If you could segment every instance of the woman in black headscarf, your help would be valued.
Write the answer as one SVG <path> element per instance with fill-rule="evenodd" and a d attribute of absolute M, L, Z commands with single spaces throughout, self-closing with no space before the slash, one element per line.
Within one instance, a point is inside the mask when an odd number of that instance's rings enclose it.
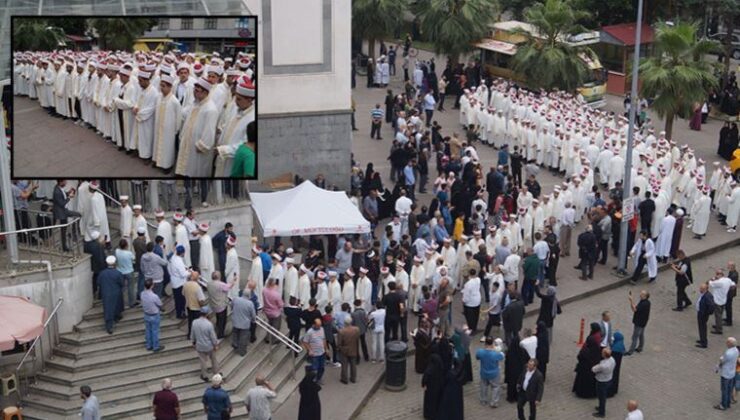
<path fill-rule="evenodd" d="M 428 365 L 432 349 L 432 335 L 430 322 L 423 318 L 419 323 L 419 327 L 413 337 L 415 352 L 415 371 L 420 374 L 425 373 L 427 365 Z"/>
<path fill-rule="evenodd" d="M 536 327 L 537 346 L 536 351 L 536 358 L 538 362 L 537 367 L 543 375 L 543 379 L 546 379 L 547 364 L 549 363 L 550 347 L 549 335 L 547 327 L 543 321 L 538 321 Z"/>
<path fill-rule="evenodd" d="M 591 331 L 585 343 L 578 354 L 578 362 L 575 369 L 576 375 L 572 390 L 579 398 L 596 398 L 596 381 L 594 373 L 592 371 L 592 367 L 599 363 L 601 359 L 601 337 L 600 328 L 598 323 L 593 323 L 590 325 Z"/>
<path fill-rule="evenodd" d="M 731 126 L 730 122 L 725 122 L 724 126 L 721 129 L 719 135 L 719 140 L 718 145 L 717 154 L 723 157 L 724 159 L 729 160 L 730 157 L 728 153 L 728 143 Z"/>
<path fill-rule="evenodd" d="M 527 353 L 519 346 L 520 340 L 516 335 L 511 341 L 508 346 L 505 357 L 505 380 L 507 387 L 507 394 L 506 398 L 508 402 L 513 402 L 517 401 L 517 382 L 524 369 L 524 366 L 527 360 Z"/>
<path fill-rule="evenodd" d="M 306 375 L 300 383 L 299 388 L 300 397 L 299 406 L 298 420 L 312 420 L 321 419 L 321 404 L 319 396 L 319 392 L 322 387 L 315 382 L 316 372 L 311 366 L 306 366 Z"/>
<path fill-rule="evenodd" d="M 461 368 L 457 366 L 447 372 L 445 381 L 440 400 L 438 411 L 439 415 L 437 418 L 447 420 L 464 420 L 464 409 L 463 386 L 457 373 Z"/>
<path fill-rule="evenodd" d="M 423 415 L 425 419 L 431 420 L 440 418 L 438 411 L 440 401 L 446 378 L 446 371 L 444 368 L 444 362 L 439 354 L 434 353 L 429 357 L 429 362 L 422 377 L 422 387 L 424 390 Z"/>

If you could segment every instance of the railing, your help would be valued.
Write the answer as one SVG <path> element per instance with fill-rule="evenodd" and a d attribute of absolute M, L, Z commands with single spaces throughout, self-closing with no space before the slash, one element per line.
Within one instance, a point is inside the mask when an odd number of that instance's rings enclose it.
<path fill-rule="evenodd" d="M 264 329 L 267 333 L 288 347 L 292 351 L 294 352 L 296 357 L 292 357 L 292 363 L 291 378 L 295 378 L 296 365 L 296 361 L 297 355 L 303 351 L 302 347 L 294 342 L 284 334 L 272 326 L 258 315 L 256 318 L 257 325 Z"/>
<path fill-rule="evenodd" d="M 44 226 L 37 226 L 42 223 L 51 223 L 53 219 L 51 213 L 27 209 L 16 210 L 15 216 L 21 226 L 36 226 L 4 232 L 0 232 L 0 237 L 16 236 L 20 250 L 34 254 L 34 260 L 41 254 L 52 264 L 65 264 L 82 256 L 82 244 L 84 239 L 80 231 L 80 218 L 74 218 L 66 223 Z M 13 261 L 11 264 L 17 268 L 17 262 Z M 42 216 L 41 220 L 35 216 Z"/>
<path fill-rule="evenodd" d="M 25 395 L 28 395 L 28 374 L 22 369 L 30 356 L 33 363 L 33 376 L 35 381 L 35 365 L 37 358 L 35 349 L 38 343 L 40 355 L 41 372 L 45 370 L 45 362 L 43 338 L 51 332 L 50 343 L 50 358 L 53 357 L 53 350 L 59 341 L 59 331 L 57 314 L 59 309 L 63 302 L 63 298 L 59 298 L 51 313 L 44 324 L 42 333 L 34 340 L 29 348 L 26 352 L 15 370 L 16 377 L 19 385 L 19 397 L 18 406 L 22 405 L 22 401 L 24 394 L 24 381 L 26 384 Z M 52 331 L 46 329 L 53 320 Z"/>

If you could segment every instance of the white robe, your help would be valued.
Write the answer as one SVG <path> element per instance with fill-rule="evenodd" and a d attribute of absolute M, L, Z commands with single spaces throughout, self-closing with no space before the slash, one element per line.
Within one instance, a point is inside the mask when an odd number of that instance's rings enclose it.
<path fill-rule="evenodd" d="M 182 245 L 185 249 L 184 260 L 186 267 L 190 267 L 192 264 L 190 258 L 190 246 L 187 228 L 181 223 L 175 227 L 175 241 L 176 245 Z"/>
<path fill-rule="evenodd" d="M 211 279 L 211 274 L 215 271 L 215 267 L 211 237 L 207 234 L 202 234 L 199 238 L 200 251 L 199 252 L 199 267 L 201 276 L 207 281 Z"/>
<path fill-rule="evenodd" d="M 425 282 L 425 268 L 421 265 L 418 266 L 412 266 L 411 272 L 409 277 L 410 283 L 408 295 L 408 300 L 409 306 L 412 311 L 419 311 L 418 302 L 421 296 L 422 298 L 421 289 Z"/>
<path fill-rule="evenodd" d="M 363 276 L 359 278 L 357 283 L 355 295 L 356 299 L 362 300 L 362 306 L 368 314 L 372 309 L 372 283 L 368 277 L 363 275 Z"/>
<path fill-rule="evenodd" d="M 705 235 L 706 233 L 710 217 L 711 209 L 711 200 L 708 194 L 702 194 L 699 199 L 694 201 L 690 211 L 692 222 L 692 232 L 696 235 Z"/>
<path fill-rule="evenodd" d="M 154 136 L 155 113 L 159 93 L 151 84 L 145 89 L 140 91 L 136 104 L 138 111 L 135 116 L 135 126 L 133 134 L 135 138 L 134 144 L 138 150 L 139 158 L 148 159 L 152 157 L 152 152 Z"/>
<path fill-rule="evenodd" d="M 122 82 L 116 77 L 110 84 L 109 88 L 106 94 L 105 105 L 111 109 L 111 111 L 105 111 L 110 129 L 110 135 L 113 143 L 119 147 L 123 147 L 123 138 L 121 131 L 120 121 L 115 103 L 115 99 L 119 97 L 123 87 Z"/>
<path fill-rule="evenodd" d="M 230 298 L 235 299 L 238 295 L 239 291 L 243 289 L 244 285 L 241 284 L 240 273 L 240 268 L 238 254 L 236 248 L 231 248 L 227 251 L 224 269 L 224 281 L 228 283 L 232 281 L 234 278 L 236 279 L 235 286 L 230 289 L 228 294 Z"/>
<path fill-rule="evenodd" d="M 121 208 L 120 214 L 119 227 L 122 238 L 128 239 L 130 242 L 132 232 L 133 212 L 131 207 L 128 205 Z"/>
<path fill-rule="evenodd" d="M 352 306 L 354 302 L 355 296 L 355 287 L 354 283 L 352 279 L 345 279 L 342 288 L 342 303 L 346 303 Z"/>
<path fill-rule="evenodd" d="M 175 145 L 176 135 L 181 126 L 182 120 L 182 113 L 180 104 L 172 93 L 164 97 L 159 97 L 157 102 L 154 122 L 155 124 L 153 155 L 152 159 L 156 162 L 156 166 L 165 169 L 171 168 L 174 164 L 175 160 Z"/>
<path fill-rule="evenodd" d="M 319 310 L 322 315 L 326 314 L 325 313 L 325 307 L 330 303 L 328 287 L 325 281 L 320 280 L 318 285 L 317 292 L 315 296 L 316 303 Z"/>
<path fill-rule="evenodd" d="M 289 302 L 291 296 L 298 298 L 298 270 L 294 267 L 290 267 L 285 271 L 284 280 L 283 294 L 283 298 L 285 302 Z"/>
<path fill-rule="evenodd" d="M 309 304 L 310 297 L 310 280 L 307 274 L 303 273 L 298 279 L 297 290 L 297 298 L 299 299 L 301 307 L 304 309 L 308 308 Z"/>
<path fill-rule="evenodd" d="M 135 121 L 132 110 L 135 104 L 137 90 L 133 80 L 129 80 L 129 82 L 125 84 L 119 93 L 119 96 L 113 99 L 114 104 L 118 110 L 122 110 L 123 118 L 123 135 L 122 142 L 126 150 L 135 150 L 137 146 L 133 143 L 136 137 L 133 134 Z"/>
<path fill-rule="evenodd" d="M 260 307 L 262 307 L 263 303 L 262 291 L 264 286 L 262 263 L 261 257 L 258 255 L 252 258 L 252 263 L 249 278 L 248 276 L 248 281 L 254 281 L 256 285 L 255 292 L 257 295 Z"/>
<path fill-rule="evenodd" d="M 89 233 L 96 229 L 100 233 L 100 237 L 104 238 L 105 242 L 110 242 L 111 240 L 106 208 L 104 198 L 101 193 L 94 193 L 90 199 L 90 210 L 91 214 L 90 223 L 88 226 L 88 231 L 86 235 L 86 240 L 88 240 Z"/>
<path fill-rule="evenodd" d="M 657 257 L 666 257 L 670 256 L 670 252 L 675 225 L 676 221 L 675 217 L 671 215 L 666 215 L 661 222 L 661 226 L 659 235 L 657 239 L 656 253 Z"/>
<path fill-rule="evenodd" d="M 273 264 L 270 271 L 268 276 L 268 280 L 273 279 L 276 281 L 277 289 L 280 293 L 281 297 L 283 292 L 283 286 L 285 273 L 282 265 L 278 264 Z"/>
<path fill-rule="evenodd" d="M 647 265 L 648 273 L 649 278 L 656 278 L 658 269 L 657 264 L 657 259 L 655 253 L 655 247 L 652 239 L 649 238 L 645 240 L 645 257 L 647 261 Z M 638 259 L 642 251 L 642 240 L 638 239 L 635 242 L 630 253 L 634 261 L 635 268 L 639 262 Z"/>
<path fill-rule="evenodd" d="M 53 87 L 54 93 L 55 106 L 56 112 L 63 116 L 68 117 L 68 108 L 65 93 L 65 88 L 67 71 L 62 68 L 61 67 L 58 73 L 57 73 L 55 78 Z"/>
<path fill-rule="evenodd" d="M 342 300 L 342 293 L 341 286 L 338 280 L 334 280 L 329 282 L 327 286 L 327 297 L 328 301 L 332 306 L 335 312 L 339 310 L 341 306 Z"/>
<path fill-rule="evenodd" d="M 206 99 L 193 105 L 189 110 L 185 111 L 187 115 L 180 133 L 180 144 L 176 164 L 175 174 L 193 177 L 211 177 L 216 127 L 218 119 L 218 109 L 211 100 Z"/>
<path fill-rule="evenodd" d="M 161 236 L 164 240 L 163 242 L 165 246 L 165 254 L 173 250 L 173 239 L 172 226 L 167 220 L 163 220 L 158 223 L 157 229 L 157 236 Z M 210 281 L 210 278 L 206 279 Z"/>
<path fill-rule="evenodd" d="M 246 137 L 246 128 L 248 124 L 255 120 L 255 107 L 251 106 L 250 108 L 238 111 L 234 117 L 227 123 L 219 139 L 217 148 L 218 156 L 216 163 L 217 167 L 216 177 L 230 177 L 234 155 L 241 144 L 245 143 Z"/>
<path fill-rule="evenodd" d="M 143 227 L 145 232 L 145 237 L 147 244 L 150 240 L 149 231 L 147 222 L 144 216 L 141 214 L 138 216 L 134 217 L 133 222 L 133 228 L 132 232 L 131 237 L 134 238 L 138 236 L 138 231 L 140 227 Z"/>
<path fill-rule="evenodd" d="M 728 227 L 737 227 L 740 216 L 740 187 L 736 186 L 732 191 L 729 198 L 728 203 L 728 207 L 726 223 L 727 223 Z"/>

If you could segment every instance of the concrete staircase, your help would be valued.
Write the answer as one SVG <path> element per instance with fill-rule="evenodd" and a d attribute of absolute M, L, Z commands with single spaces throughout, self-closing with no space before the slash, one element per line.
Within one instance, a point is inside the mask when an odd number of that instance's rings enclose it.
<path fill-rule="evenodd" d="M 36 383 L 30 386 L 29 395 L 24 398 L 23 416 L 27 419 L 79 419 L 80 406 L 79 387 L 84 384 L 91 386 L 100 403 L 102 416 L 107 419 L 151 419 L 151 401 L 154 393 L 161 389 L 161 379 L 168 377 L 173 380 L 174 389 L 180 400 L 182 418 L 203 418 L 201 398 L 207 386 L 201 379 L 197 355 L 186 338 L 186 322 L 174 318 L 174 302 L 170 299 L 165 301 L 166 312 L 161 321 L 160 341 L 166 348 L 158 353 L 149 352 L 144 348 L 143 313 L 140 308 L 127 309 L 111 336 L 104 329 L 102 307 L 98 301 L 71 333 L 62 335 L 60 344 L 54 351 L 54 357 L 47 362 L 46 371 L 38 374 Z M 247 355 L 242 357 L 235 353 L 230 345 L 229 337 L 220 345 L 216 355 L 225 379 L 224 388 L 230 393 L 234 407 L 233 418 L 247 418 L 243 401 L 248 389 L 253 386 L 256 373 L 264 374 L 278 390 L 278 397 L 272 406 L 277 409 L 295 389 L 302 375 L 300 371 L 292 378 L 294 354 L 282 345 L 269 345 L 263 342 L 266 333 L 258 328 L 257 341 L 249 346 Z M 300 369 L 305 353 L 301 353 L 294 361 Z"/>

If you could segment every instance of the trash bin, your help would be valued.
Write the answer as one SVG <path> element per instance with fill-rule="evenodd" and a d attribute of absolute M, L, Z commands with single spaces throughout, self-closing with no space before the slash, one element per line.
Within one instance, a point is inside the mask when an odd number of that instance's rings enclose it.
<path fill-rule="evenodd" d="M 401 341 L 391 341 L 386 344 L 385 351 L 385 389 L 395 392 L 406 390 L 406 357 L 408 348 L 407 344 Z"/>

